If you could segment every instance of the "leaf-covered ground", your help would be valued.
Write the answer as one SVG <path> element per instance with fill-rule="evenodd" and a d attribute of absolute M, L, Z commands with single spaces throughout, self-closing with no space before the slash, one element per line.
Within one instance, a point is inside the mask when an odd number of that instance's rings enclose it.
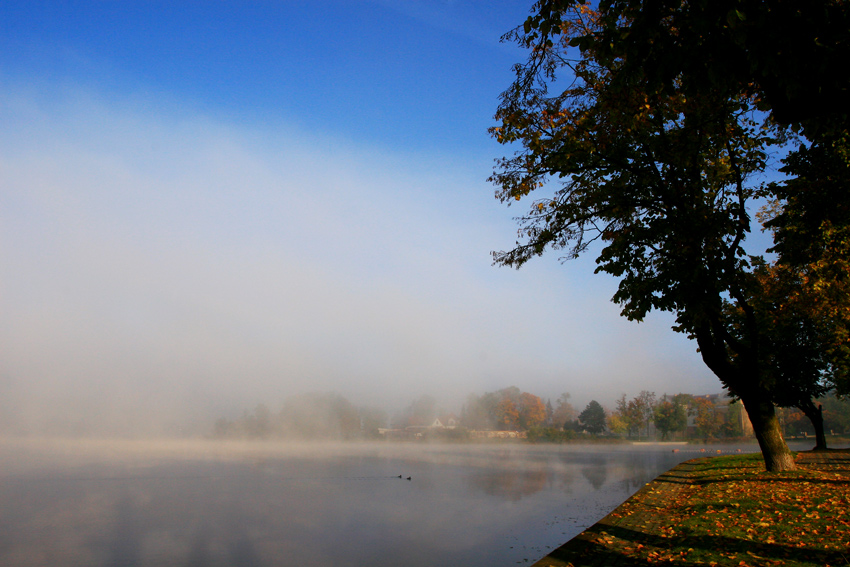
<path fill-rule="evenodd" d="M 687 565 L 784 566 L 838 566 L 850 564 L 850 452 L 800 454 L 797 471 L 782 473 L 766 473 L 760 455 L 752 455 L 701 459 L 684 464 L 663 475 L 598 524 L 539 563 L 537 565 L 600 565 L 625 566 L 670 563 Z"/>

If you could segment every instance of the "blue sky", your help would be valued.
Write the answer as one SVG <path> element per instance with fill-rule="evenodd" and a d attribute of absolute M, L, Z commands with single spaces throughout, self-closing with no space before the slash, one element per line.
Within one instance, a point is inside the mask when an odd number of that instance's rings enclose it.
<path fill-rule="evenodd" d="M 721 390 L 688 341 L 669 330 L 670 318 L 658 314 L 639 324 L 624 321 L 610 300 L 617 282 L 593 273 L 592 257 L 561 264 L 551 254 L 515 271 L 491 266 L 490 252 L 513 244 L 517 209 L 498 204 L 487 181 L 494 159 L 511 150 L 497 145 L 487 134 L 498 100 L 522 54 L 498 38 L 526 18 L 529 2 L 351 2 L 0 2 L 0 415 L 0 426 L 17 428 L 156 432 L 209 423 L 211 416 L 233 415 L 262 401 L 274 408 L 289 395 L 307 391 L 338 391 L 358 403 L 397 409 L 423 393 L 435 396 L 445 408 L 458 410 L 464 396 L 513 385 L 547 398 L 569 391 L 580 408 L 593 398 L 610 405 L 621 393 L 713 393 Z"/>
<path fill-rule="evenodd" d="M 498 43 L 498 36 L 524 18 L 527 8 L 522 2 L 312 2 L 308 1 L 258 2 L 87 2 L 3 3 L 3 68 L 10 74 L 79 81 L 103 91 L 178 97 L 213 113 L 226 112 L 231 119 L 295 123 L 304 128 L 343 135 L 353 141 L 445 152 L 467 151 L 480 145 L 493 110 L 494 96 L 507 82 L 517 49 Z"/>

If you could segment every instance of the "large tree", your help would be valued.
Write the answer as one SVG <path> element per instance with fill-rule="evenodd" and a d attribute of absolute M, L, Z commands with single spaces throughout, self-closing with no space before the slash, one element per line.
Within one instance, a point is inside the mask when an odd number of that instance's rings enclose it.
<path fill-rule="evenodd" d="M 692 410 L 695 417 L 695 425 L 697 434 L 702 437 L 706 443 L 711 439 L 715 438 L 721 429 L 723 421 L 721 414 L 711 399 L 704 397 L 698 397 L 694 399 Z"/>
<path fill-rule="evenodd" d="M 666 394 L 661 402 L 655 406 L 653 419 L 657 430 L 661 432 L 662 436 L 662 440 L 666 440 L 671 433 L 685 430 L 687 426 L 687 411 L 685 406 L 676 399 L 668 400 Z"/>
<path fill-rule="evenodd" d="M 797 287 L 781 304 L 792 304 L 797 317 L 807 321 L 808 330 L 799 337 L 802 342 L 817 343 L 829 371 L 821 375 L 841 393 L 849 394 L 850 326 L 850 192 L 846 191 L 850 173 L 850 74 L 839 71 L 850 57 L 850 3 L 842 0 L 814 0 L 804 3 L 779 0 L 713 0 L 709 2 L 683 2 L 679 0 L 599 0 L 597 25 L 571 39 L 573 44 L 594 51 L 596 57 L 608 65 L 618 65 L 613 88 L 625 90 L 638 83 L 651 93 L 678 92 L 689 98 L 710 91 L 724 98 L 748 98 L 776 124 L 801 132 L 795 147 L 783 161 L 787 181 L 769 185 L 769 195 L 775 198 L 776 218 L 768 223 L 774 231 L 779 268 L 795 272 Z M 526 26 L 526 32 L 538 33 L 538 45 L 546 47 L 570 17 L 570 8 L 585 0 L 540 0 Z M 821 418 L 808 394 L 819 390 L 818 384 L 804 380 L 793 385 L 794 396 L 816 425 Z M 788 393 L 790 381 L 777 390 Z M 776 403 L 790 403 L 787 395 Z"/>
<path fill-rule="evenodd" d="M 461 420 L 465 427 L 480 429 L 516 430 L 537 427 L 543 424 L 546 419 L 546 408 L 541 399 L 535 395 L 525 392 L 514 386 L 511 386 L 494 392 L 489 392 L 481 396 L 470 395 L 463 409 Z"/>
<path fill-rule="evenodd" d="M 544 425 L 546 418 L 546 408 L 542 401 L 539 397 L 524 391 L 519 397 L 518 406 L 519 419 L 518 420 L 520 429 L 526 430 Z"/>
<path fill-rule="evenodd" d="M 553 411 L 552 420 L 553 424 L 556 428 L 561 429 L 568 423 L 576 419 L 577 413 L 575 409 L 569 401 L 571 397 L 569 393 L 565 392 L 558 397 L 556 401 L 556 406 Z"/>
<path fill-rule="evenodd" d="M 617 411 L 616 411 L 629 438 L 634 434 L 640 435 L 641 431 L 646 427 L 648 433 L 648 427 L 651 420 L 652 405 L 651 400 L 655 394 L 647 391 L 642 391 L 640 395 L 628 400 L 625 393 L 616 402 Z"/>
<path fill-rule="evenodd" d="M 497 197 L 508 202 L 541 193 L 548 182 L 555 181 L 557 188 L 533 202 L 529 213 L 520 218 L 520 239 L 512 250 L 494 253 L 496 264 L 517 267 L 549 248 L 565 250 L 567 259 L 576 257 L 598 240 L 597 270 L 621 279 L 613 299 L 621 305 L 623 316 L 641 321 L 652 308 L 676 314 L 675 329 L 696 340 L 704 361 L 727 388 L 744 402 L 769 471 L 794 469 L 794 463 L 781 432 L 773 403 L 771 384 L 758 349 L 761 330 L 747 294 L 754 276 L 743 244 L 751 226 L 747 207 L 759 189 L 749 178 L 765 169 L 766 149 L 774 138 L 756 122 L 756 97 L 751 93 L 717 89 L 690 89 L 683 80 L 661 80 L 634 67 L 615 46 L 629 43 L 628 28 L 634 21 L 606 8 L 638 4 L 602 2 L 598 12 L 581 3 L 564 1 L 536 3 L 536 14 L 509 36 L 531 51 L 527 62 L 516 67 L 516 81 L 503 95 L 492 132 L 500 143 L 520 143 L 522 150 L 500 161 L 491 180 L 498 186 Z M 744 315 L 743 327 L 733 335 L 726 305 L 730 300 Z M 671 18 L 657 20 L 662 36 L 687 35 L 695 30 L 674 28 Z M 613 29 L 621 35 L 607 40 Z"/>
<path fill-rule="evenodd" d="M 595 400 L 591 400 L 583 411 L 579 414 L 578 418 L 585 430 L 592 434 L 599 434 L 604 431 L 606 423 L 606 415 L 602 406 Z"/>

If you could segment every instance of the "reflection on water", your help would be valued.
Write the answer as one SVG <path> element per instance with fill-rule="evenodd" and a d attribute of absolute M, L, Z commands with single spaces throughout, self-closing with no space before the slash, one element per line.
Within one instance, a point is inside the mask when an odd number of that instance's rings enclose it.
<path fill-rule="evenodd" d="M 600 455 L 593 455 L 593 462 L 585 466 L 580 469 L 583 476 L 591 485 L 594 489 L 598 490 L 604 486 L 607 479 L 608 464 L 605 458 Z"/>
<path fill-rule="evenodd" d="M 46 565 L 137 566 L 408 565 L 507 565 L 536 560 L 602 517 L 648 481 L 682 461 L 700 455 L 685 448 L 675 454 L 669 447 L 495 446 L 360 445 L 305 447 L 208 443 L 151 445 L 84 442 L 0 442 L 0 565 L 12 567 Z"/>

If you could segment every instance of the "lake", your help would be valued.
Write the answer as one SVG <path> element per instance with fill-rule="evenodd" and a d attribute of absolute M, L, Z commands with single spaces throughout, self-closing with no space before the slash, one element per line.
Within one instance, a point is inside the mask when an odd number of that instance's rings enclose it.
<path fill-rule="evenodd" d="M 534 562 L 608 513 L 646 483 L 682 461 L 715 452 L 699 453 L 699 447 L 662 445 L 560 446 L 507 444 L 477 445 L 364 444 L 314 445 L 241 444 L 216 442 L 66 441 L 0 441 L 0 565 L 7 567 L 40 566 L 304 566 L 507 566 Z M 747 453 L 758 450 L 755 444 L 742 447 Z"/>

